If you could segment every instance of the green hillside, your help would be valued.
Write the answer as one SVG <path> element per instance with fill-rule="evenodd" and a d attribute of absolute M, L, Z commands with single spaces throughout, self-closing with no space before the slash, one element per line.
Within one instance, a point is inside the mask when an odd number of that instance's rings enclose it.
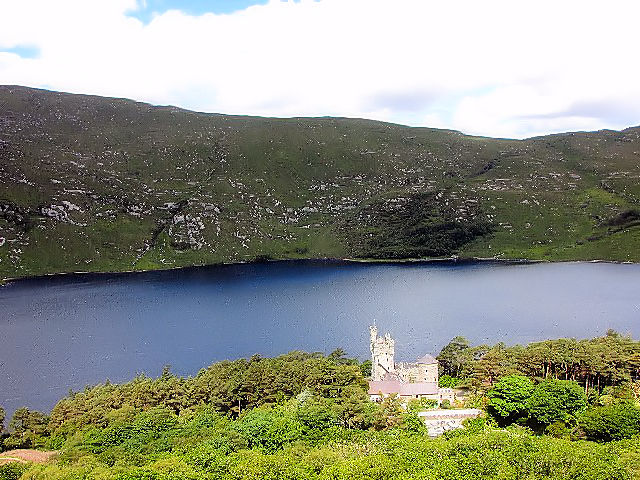
<path fill-rule="evenodd" d="M 603 259 L 640 262 L 640 128 L 547 136 L 520 141 L 474 137 L 452 131 L 409 127 L 359 119 L 327 118 L 278 119 L 195 113 L 171 107 L 156 107 L 127 100 L 58 93 L 14 86 L 0 86 L 0 278 L 74 271 L 126 271 L 264 259 L 342 257 L 370 259 L 391 259 L 459 256 L 561 260 Z"/>

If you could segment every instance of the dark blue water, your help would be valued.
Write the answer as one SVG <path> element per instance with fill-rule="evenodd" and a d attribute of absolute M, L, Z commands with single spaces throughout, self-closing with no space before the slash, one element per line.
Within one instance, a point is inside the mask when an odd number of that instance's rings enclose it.
<path fill-rule="evenodd" d="M 399 360 L 411 360 L 425 353 L 436 353 L 455 335 L 464 335 L 474 343 L 503 341 L 509 344 L 567 336 L 582 338 L 603 334 L 610 328 L 640 337 L 640 265 L 577 263 L 522 265 L 488 264 L 349 264 L 334 262 L 282 262 L 124 275 L 67 276 L 19 281 L 0 288 L 0 405 L 10 412 L 22 405 L 48 411 L 62 395 L 109 378 L 113 383 L 130 379 L 139 372 L 158 376 L 164 364 L 171 364 L 175 373 L 190 376 L 214 361 L 259 353 L 268 357 L 295 349 L 329 352 L 338 347 L 359 358 L 368 357 L 368 326 L 375 320 L 382 331 L 390 331 L 396 339 L 396 354 Z"/>

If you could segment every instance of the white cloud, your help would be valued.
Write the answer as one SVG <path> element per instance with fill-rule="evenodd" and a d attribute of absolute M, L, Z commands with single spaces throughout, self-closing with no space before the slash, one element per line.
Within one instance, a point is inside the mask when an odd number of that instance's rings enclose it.
<path fill-rule="evenodd" d="M 636 0 L 586 1 L 524 1 L 331 0 L 288 2 L 275 1 L 231 14 L 190 16 L 175 10 L 162 13 L 145 25 L 127 14 L 137 7 L 135 0 L 20 0 L 0 0 L 0 50 L 27 45 L 41 50 L 38 58 L 26 59 L 12 53 L 0 53 L 0 83 L 30 85 L 66 91 L 125 97 L 161 104 L 172 104 L 201 111 L 282 116 L 311 115 L 359 116 L 416 125 L 446 127 L 482 135 L 518 137 L 575 129 L 618 128 L 640 123 L 640 66 L 631 53 L 635 44 L 640 5 Z"/>

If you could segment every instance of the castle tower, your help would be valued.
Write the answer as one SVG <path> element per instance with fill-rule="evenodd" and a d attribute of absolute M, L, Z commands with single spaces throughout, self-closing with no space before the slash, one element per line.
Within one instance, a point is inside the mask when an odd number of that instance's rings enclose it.
<path fill-rule="evenodd" d="M 376 326 L 370 326 L 370 347 L 372 358 L 372 381 L 378 381 L 383 379 L 386 373 L 393 373 L 395 370 L 394 355 L 394 349 L 395 343 L 388 333 L 382 337 L 378 337 L 378 331 Z"/>

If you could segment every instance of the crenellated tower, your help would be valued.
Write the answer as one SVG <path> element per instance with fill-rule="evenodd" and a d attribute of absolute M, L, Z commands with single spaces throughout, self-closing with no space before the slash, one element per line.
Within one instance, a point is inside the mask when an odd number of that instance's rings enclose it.
<path fill-rule="evenodd" d="M 378 381 L 383 379 L 386 373 L 393 373 L 395 370 L 394 355 L 395 342 L 388 333 L 382 337 L 378 337 L 378 330 L 376 326 L 370 326 L 370 347 L 372 358 L 372 381 Z"/>

